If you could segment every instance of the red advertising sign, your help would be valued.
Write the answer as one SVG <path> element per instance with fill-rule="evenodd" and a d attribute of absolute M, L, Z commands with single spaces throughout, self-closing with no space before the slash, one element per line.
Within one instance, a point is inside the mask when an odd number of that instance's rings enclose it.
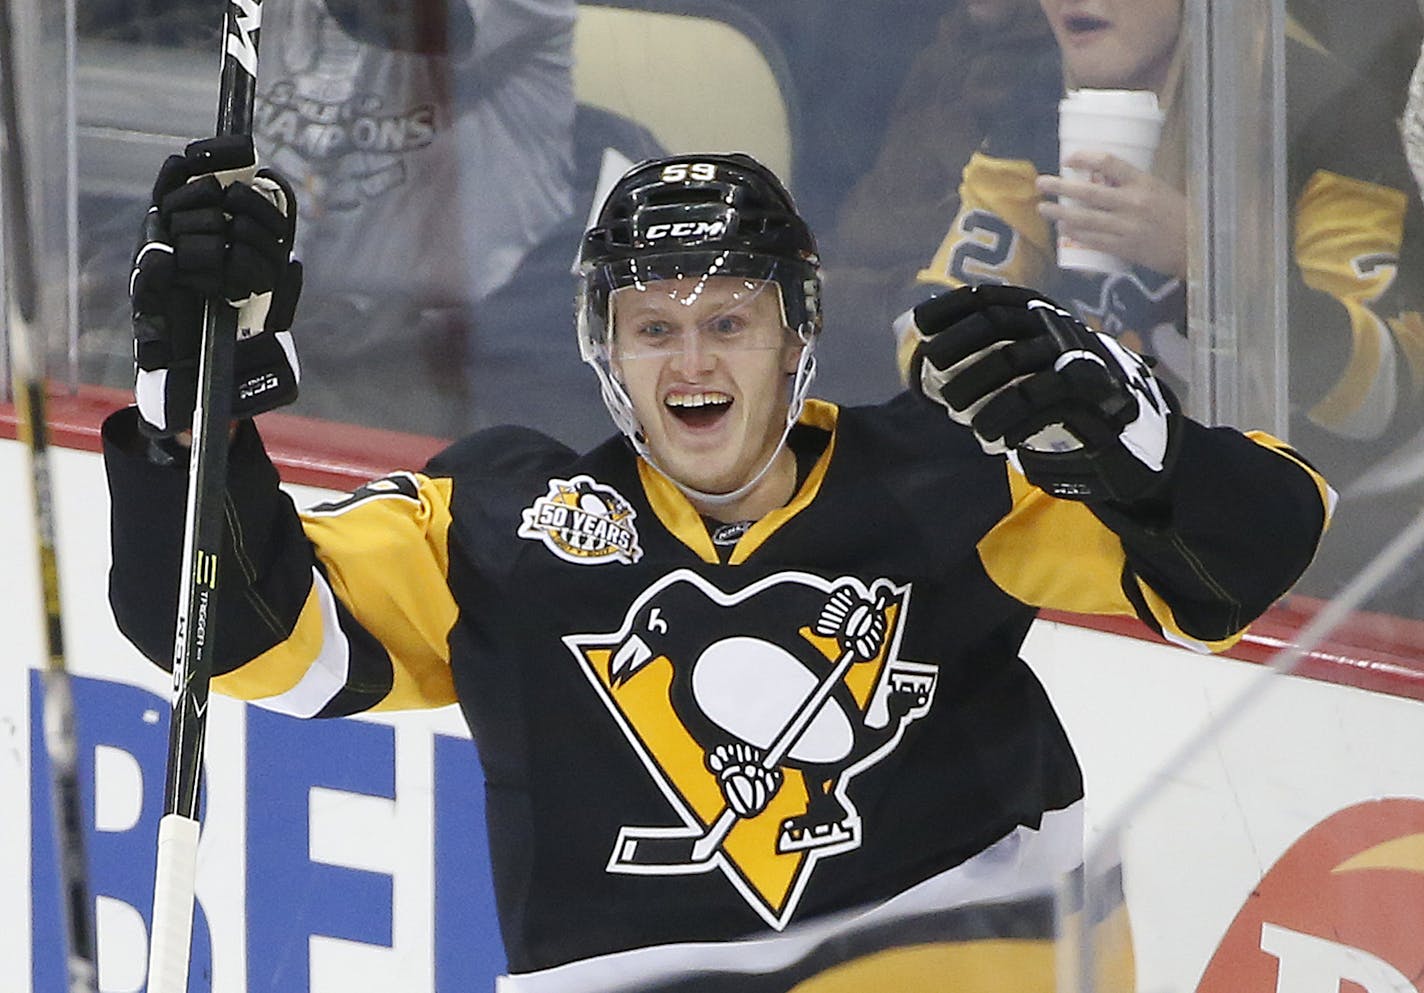
<path fill-rule="evenodd" d="M 1424 993 L 1424 798 L 1390 798 L 1358 804 L 1331 815 L 1298 839 L 1268 871 L 1237 914 L 1204 973 L 1196 993 Z"/>

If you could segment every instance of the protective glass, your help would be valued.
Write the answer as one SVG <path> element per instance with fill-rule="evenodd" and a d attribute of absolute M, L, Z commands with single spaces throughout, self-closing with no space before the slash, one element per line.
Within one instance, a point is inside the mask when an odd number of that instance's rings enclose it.
<path fill-rule="evenodd" d="M 678 277 L 636 283 L 616 289 L 610 296 L 611 352 L 617 362 L 694 355 L 719 355 L 780 349 L 787 343 L 787 328 L 780 288 L 774 281 L 737 276 L 704 276 L 700 278 Z"/>

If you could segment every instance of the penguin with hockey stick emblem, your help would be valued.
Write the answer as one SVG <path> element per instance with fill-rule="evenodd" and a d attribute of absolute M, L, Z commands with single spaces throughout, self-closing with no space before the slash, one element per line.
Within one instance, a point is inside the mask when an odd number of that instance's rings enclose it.
<path fill-rule="evenodd" d="M 625 828 L 611 867 L 631 871 L 638 866 L 701 866 L 710 859 L 737 821 L 761 815 L 782 785 L 788 769 L 800 773 L 807 795 L 805 811 L 782 822 L 776 849 L 782 853 L 857 843 L 860 817 L 843 801 L 842 781 L 846 773 L 894 742 L 908 720 L 927 711 L 934 684 L 933 668 L 885 657 L 904 593 L 881 581 L 868 590 L 854 580 L 841 580 L 828 590 L 796 579 L 768 582 L 735 601 L 686 575 L 662 585 L 639 603 L 609 663 L 611 685 L 621 685 L 657 659 L 666 659 L 673 671 L 668 696 L 674 714 L 704 753 L 706 770 L 715 776 L 725 802 L 719 815 L 702 835 L 669 837 L 665 828 Z M 885 669 L 879 709 L 854 693 L 846 678 L 854 667 L 873 663 Z"/>

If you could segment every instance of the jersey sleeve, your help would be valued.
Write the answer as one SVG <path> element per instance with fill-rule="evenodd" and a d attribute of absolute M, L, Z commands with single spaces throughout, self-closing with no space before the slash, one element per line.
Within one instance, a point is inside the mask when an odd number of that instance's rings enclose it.
<path fill-rule="evenodd" d="M 1416 187 L 1403 152 L 1397 123 L 1388 109 L 1393 98 L 1319 50 L 1290 45 L 1287 56 L 1289 193 L 1291 214 L 1290 319 L 1291 396 L 1303 415 L 1295 438 L 1316 452 L 1345 449 L 1335 439 L 1369 443 L 1412 437 L 1424 415 L 1424 282 L 1420 278 L 1424 223 Z"/>
<path fill-rule="evenodd" d="M 1038 171 L 1032 160 L 1000 158 L 978 151 L 969 159 L 960 184 L 960 209 L 929 264 L 918 273 L 918 281 L 931 287 L 953 287 L 984 283 L 1008 283 L 1031 286 L 1040 281 L 1055 257 L 1048 225 L 1036 208 L 1041 199 L 1034 186 Z"/>
<path fill-rule="evenodd" d="M 960 184 L 960 208 L 929 264 L 917 273 L 916 281 L 928 294 L 942 289 L 987 283 L 1038 286 L 1056 258 L 1048 224 L 1036 210 L 1040 199 L 1034 184 L 1039 171 L 1031 159 L 999 158 L 980 150 L 969 159 Z M 914 346 L 913 336 L 906 334 L 896 343 L 901 374 L 909 367 L 909 358 Z"/>
<path fill-rule="evenodd" d="M 1289 589 L 1311 561 L 1334 504 L 1334 494 L 1321 475 L 1293 450 L 1270 435 L 1202 426 L 1184 418 L 1180 455 L 1165 497 L 1148 515 L 1126 508 L 1059 500 L 1034 487 L 1009 465 L 1011 511 L 979 542 L 978 553 L 989 575 L 999 587 L 1027 604 L 1085 614 L 1136 616 L 1167 640 L 1201 651 L 1219 651 L 1237 642 L 1249 624 Z"/>
<path fill-rule="evenodd" d="M 213 690 L 297 717 L 331 717 L 366 711 L 441 706 L 455 701 L 447 640 L 458 613 L 447 583 L 450 479 L 403 472 L 367 484 L 350 495 L 299 514 L 280 484 L 254 427 L 243 424 L 230 448 L 224 548 L 219 559 Z M 119 628 L 149 659 L 171 668 L 186 475 L 180 468 L 154 465 L 136 451 L 134 414 L 124 410 L 104 424 L 105 455 L 112 505 L 110 599 Z"/>
<path fill-rule="evenodd" d="M 1424 326 L 1415 271 L 1420 261 L 1417 207 L 1402 189 L 1321 169 L 1313 173 L 1296 199 L 1293 237 L 1292 376 L 1304 395 L 1308 420 L 1330 434 L 1366 441 L 1386 436 L 1399 424 L 1417 425 L 1422 412 L 1420 387 L 1424 387 Z"/>

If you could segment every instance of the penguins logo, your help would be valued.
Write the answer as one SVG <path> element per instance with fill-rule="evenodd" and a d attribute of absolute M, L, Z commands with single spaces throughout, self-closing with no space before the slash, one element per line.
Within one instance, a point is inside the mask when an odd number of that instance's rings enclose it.
<path fill-rule="evenodd" d="M 780 930 L 790 919 L 817 862 L 860 847 L 862 826 L 849 787 L 856 776 L 896 748 L 909 724 L 929 712 L 936 682 L 937 666 L 898 658 L 898 647 L 911 589 L 879 578 L 868 586 L 852 576 L 833 580 L 797 572 L 778 573 L 729 596 L 692 571 L 678 570 L 662 578 L 637 598 L 617 632 L 567 636 L 563 639 L 682 823 L 673 825 L 623 825 L 606 868 L 617 873 L 675 875 L 720 870 L 769 925 Z"/>
<path fill-rule="evenodd" d="M 596 565 L 614 561 L 626 564 L 636 563 L 643 553 L 633 524 L 636 513 L 627 500 L 611 487 L 600 484 L 587 475 L 579 475 L 568 480 L 550 479 L 548 492 L 522 511 L 517 536 L 541 541 L 558 557 L 577 564 Z"/>

